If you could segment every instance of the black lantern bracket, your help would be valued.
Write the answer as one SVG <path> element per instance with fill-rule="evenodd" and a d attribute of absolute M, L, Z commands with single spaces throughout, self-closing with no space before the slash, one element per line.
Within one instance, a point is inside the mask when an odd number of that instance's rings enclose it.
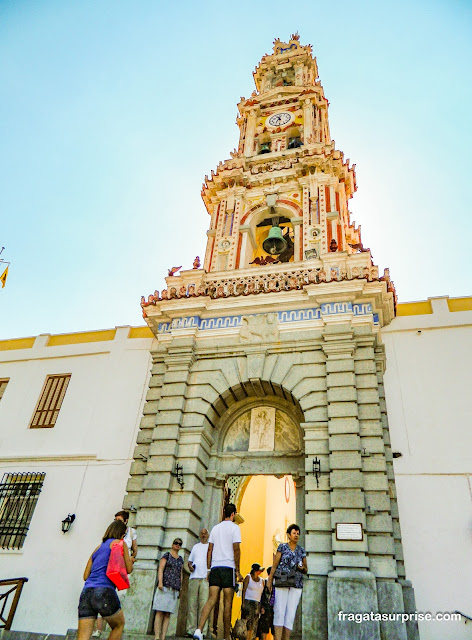
<path fill-rule="evenodd" d="M 184 488 L 183 466 L 183 465 L 176 463 L 175 471 L 170 474 L 175 477 L 180 487 L 182 491 Z"/>
<path fill-rule="evenodd" d="M 316 478 L 317 488 L 319 488 L 319 480 L 323 472 L 321 470 L 321 460 L 317 457 L 316 457 L 312 460 L 312 464 L 313 474 Z"/>
<path fill-rule="evenodd" d="M 75 514 L 68 514 L 66 518 L 62 521 L 62 531 L 65 535 L 70 529 L 72 524 L 76 518 Z"/>

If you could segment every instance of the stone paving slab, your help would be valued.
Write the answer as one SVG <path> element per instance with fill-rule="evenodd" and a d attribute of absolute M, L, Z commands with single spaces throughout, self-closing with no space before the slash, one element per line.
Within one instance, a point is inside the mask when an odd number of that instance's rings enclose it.
<path fill-rule="evenodd" d="M 16 631 L 0 630 L 0 640 L 65 640 L 66 636 L 62 635 L 52 634 L 38 633 L 23 631 Z"/>
<path fill-rule="evenodd" d="M 154 640 L 154 635 L 149 635 L 142 633 L 126 632 L 126 626 L 124 632 L 122 636 L 122 640 Z M 65 637 L 65 640 L 76 640 L 77 636 L 77 629 L 69 629 Z M 109 634 L 109 630 L 107 627 L 107 631 L 103 632 L 99 640 L 107 640 Z M 33 638 L 30 640 L 46 640 L 46 638 Z M 56 638 L 52 636 L 49 636 L 48 640 L 56 640 Z M 185 640 L 183 639 L 173 638 L 173 640 Z M 64 636 L 60 636 L 61 640 L 64 639 Z M 172 636 L 168 636 L 168 638 L 172 638 Z M 1 638 L 0 636 L 0 640 L 4 640 Z M 13 638 L 10 640 L 14 640 Z"/>

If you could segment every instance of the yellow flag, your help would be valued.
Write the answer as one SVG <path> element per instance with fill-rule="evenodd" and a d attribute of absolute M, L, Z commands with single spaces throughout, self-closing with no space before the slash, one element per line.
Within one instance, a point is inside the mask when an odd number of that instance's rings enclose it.
<path fill-rule="evenodd" d="M 8 274 L 8 267 L 9 269 L 8 265 L 5 270 L 1 276 L 0 277 L 0 281 L 2 285 L 2 288 L 4 288 L 6 283 L 6 281 Z"/>

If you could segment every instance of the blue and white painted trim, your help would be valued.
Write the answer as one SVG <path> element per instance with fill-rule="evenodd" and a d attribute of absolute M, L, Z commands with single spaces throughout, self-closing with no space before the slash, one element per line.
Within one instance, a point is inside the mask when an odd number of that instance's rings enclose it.
<path fill-rule="evenodd" d="M 303 322 L 321 319 L 324 315 L 335 315 L 350 314 L 356 316 L 367 316 L 372 315 L 372 307 L 371 303 L 353 304 L 350 302 L 333 302 L 329 303 L 323 303 L 321 307 L 305 309 L 279 311 L 277 313 L 279 325 L 298 322 Z M 243 315 L 236 316 L 222 316 L 202 319 L 198 316 L 188 316 L 173 319 L 171 322 L 164 323 L 160 323 L 158 327 L 158 334 L 164 334 L 169 333 L 173 330 L 191 328 L 201 330 L 199 331 L 237 328 L 241 326 Z M 379 324 L 378 314 L 373 314 L 374 324 Z"/>

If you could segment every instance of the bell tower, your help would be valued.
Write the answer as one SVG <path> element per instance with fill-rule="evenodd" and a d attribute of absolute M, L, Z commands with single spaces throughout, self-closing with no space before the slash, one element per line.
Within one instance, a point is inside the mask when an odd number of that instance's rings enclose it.
<path fill-rule="evenodd" d="M 249 99 L 242 98 L 238 105 L 239 145 L 231 154 L 231 159 L 219 164 L 217 170 L 205 179 L 201 195 L 211 218 L 204 267 L 207 272 L 231 271 L 269 264 L 296 263 L 316 266 L 330 277 L 332 268 L 338 277 L 347 276 L 346 265 L 351 262 L 359 269 L 367 267 L 375 277 L 378 271 L 371 266 L 370 255 L 350 261 L 343 259 L 357 254 L 361 247 L 360 230 L 351 224 L 348 203 L 356 188 L 355 172 L 331 140 L 328 119 L 328 103 L 318 78 L 317 65 L 309 46 L 301 46 L 296 33 L 287 44 L 276 39 L 272 54 L 264 57 L 254 73 L 256 89 Z M 269 234 L 283 239 L 271 254 L 263 244 Z M 272 226 L 279 227 L 281 231 L 271 230 Z"/>
<path fill-rule="evenodd" d="M 210 218 L 203 269 L 198 258 L 191 269 L 170 269 L 165 288 L 141 299 L 143 317 L 155 336 L 150 383 L 123 506 L 134 510 L 140 549 L 127 609 L 127 627 L 142 632 L 149 629 L 157 560 L 178 534 L 188 554 L 202 525 L 209 528 L 219 521 L 225 496 L 236 500 L 249 477 L 257 474 L 290 475 L 296 485 L 296 512 L 309 564 L 294 638 L 306 640 L 418 640 L 417 622 L 383 615 L 415 612 L 413 585 L 406 579 L 383 379 L 386 362 L 381 330 L 395 316 L 396 294 L 387 269 L 381 277 L 350 216 L 348 204 L 356 189 L 355 171 L 331 139 L 326 100 L 310 45 L 303 46 L 295 33 L 288 42 L 275 41 L 272 53 L 264 56 L 254 72 L 255 92 L 238 103 L 238 147 L 205 178 L 201 194 Z M 187 612 L 182 598 L 175 630 L 179 636 L 184 632 Z M 361 624 L 340 614 L 367 614 Z"/>

